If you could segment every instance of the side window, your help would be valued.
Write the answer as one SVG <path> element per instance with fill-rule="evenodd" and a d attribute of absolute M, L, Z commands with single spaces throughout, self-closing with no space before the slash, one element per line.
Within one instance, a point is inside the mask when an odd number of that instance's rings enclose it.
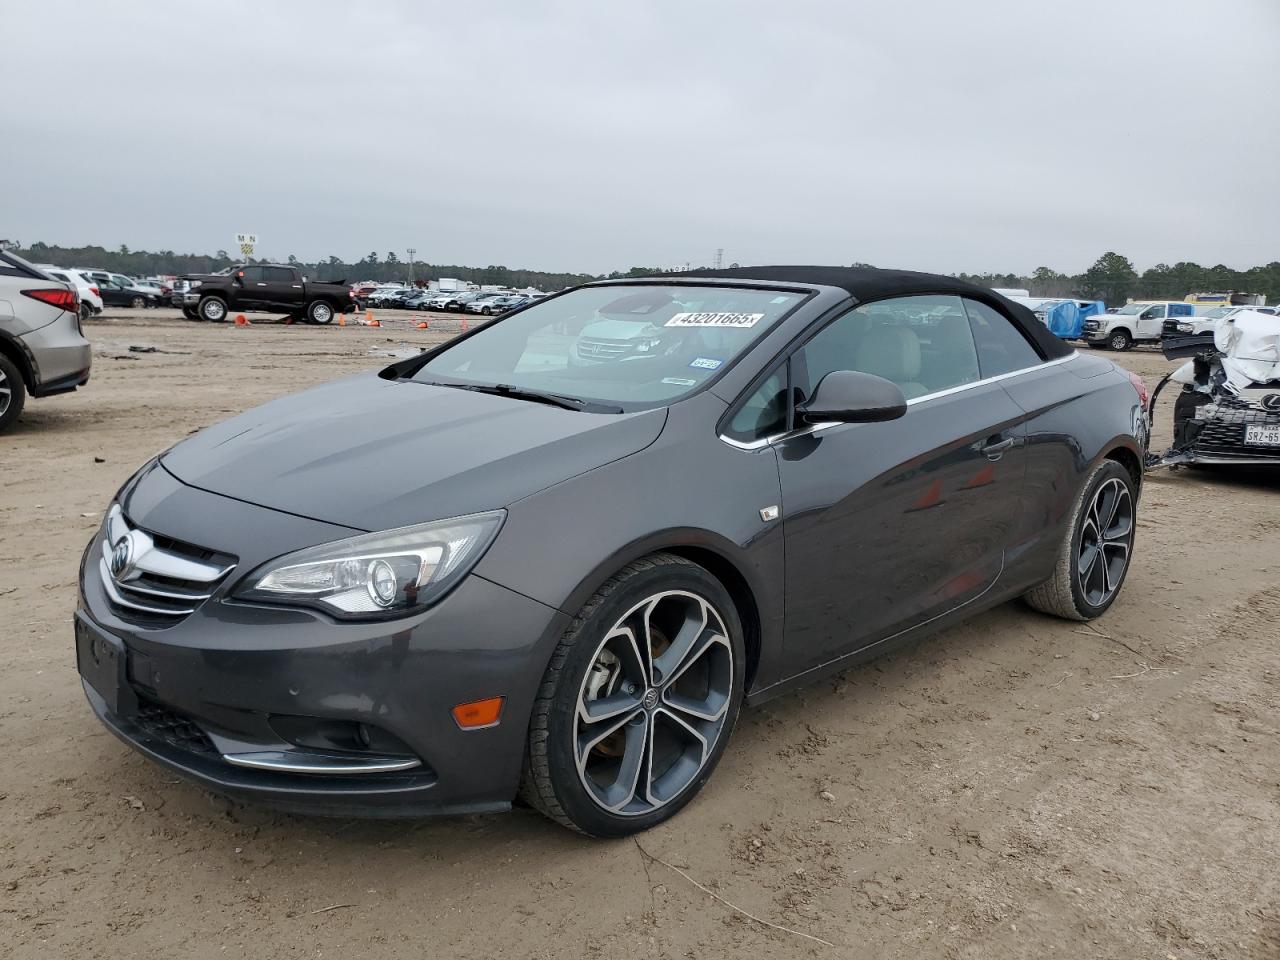
<path fill-rule="evenodd" d="M 785 362 L 765 380 L 747 399 L 730 420 L 724 432 L 725 436 L 743 442 L 749 442 L 782 433 L 787 429 L 786 381 L 787 369 Z"/>
<path fill-rule="evenodd" d="M 291 269 L 282 267 L 270 267 L 265 268 L 267 282 L 290 284 L 294 281 L 294 274 Z"/>
<path fill-rule="evenodd" d="M 1023 369 L 1042 363 L 1042 359 L 1025 337 L 1010 320 L 991 307 L 978 301 L 965 298 L 964 303 L 977 347 L 982 376 L 990 377 Z"/>
<path fill-rule="evenodd" d="M 266 279 L 264 268 L 257 266 L 246 266 L 240 271 L 243 275 L 242 279 L 245 283 L 256 282 L 262 282 Z"/>
<path fill-rule="evenodd" d="M 908 399 L 944 390 L 980 379 L 978 359 L 969 322 L 960 298 L 953 296 L 914 296 L 872 302 L 858 307 L 831 322 L 798 351 L 805 373 L 799 384 L 808 396 L 826 374 L 836 370 L 854 370 L 882 377 L 896 383 Z"/>

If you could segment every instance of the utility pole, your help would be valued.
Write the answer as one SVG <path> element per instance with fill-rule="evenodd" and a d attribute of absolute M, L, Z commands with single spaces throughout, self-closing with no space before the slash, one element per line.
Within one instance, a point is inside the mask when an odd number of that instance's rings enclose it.
<path fill-rule="evenodd" d="M 723 248 L 717 248 L 714 260 L 714 269 L 719 270 L 723 268 L 723 256 L 724 252 Z"/>
<path fill-rule="evenodd" d="M 406 252 L 407 252 L 409 259 L 409 281 L 411 287 L 413 285 L 414 259 L 416 252 L 416 248 L 407 248 Z"/>

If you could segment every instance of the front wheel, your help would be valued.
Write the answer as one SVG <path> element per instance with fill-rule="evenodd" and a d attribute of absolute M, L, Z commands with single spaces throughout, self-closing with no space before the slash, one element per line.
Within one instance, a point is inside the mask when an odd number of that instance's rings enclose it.
<path fill-rule="evenodd" d="M 144 298 L 139 296 L 136 296 L 130 299 L 130 305 L 132 309 L 142 309 L 146 306 L 146 302 Z"/>
<path fill-rule="evenodd" d="M 308 321 L 315 324 L 326 325 L 330 323 L 334 317 L 334 309 L 331 304 L 321 300 L 317 300 L 312 302 L 307 306 L 305 316 Z"/>
<path fill-rule="evenodd" d="M 81 302 L 78 309 L 79 318 L 82 322 L 88 320 L 92 315 L 92 307 L 87 303 Z"/>
<path fill-rule="evenodd" d="M 224 322 L 227 316 L 227 304 L 222 298 L 210 295 L 202 298 L 199 303 L 197 309 L 200 319 L 210 322 Z"/>
<path fill-rule="evenodd" d="M 1024 599 L 1035 609 L 1071 620 L 1088 621 L 1101 616 L 1117 598 L 1125 580 L 1133 551 L 1136 528 L 1136 483 L 1127 469 L 1116 461 L 1107 459 L 1093 469 L 1075 503 L 1073 520 L 1059 549 L 1053 576 L 1024 595 Z"/>
<path fill-rule="evenodd" d="M 521 794 L 532 806 L 563 825 L 594 837 L 621 837 L 650 828 L 677 814 L 706 783 L 723 753 L 741 707 L 745 664 L 743 629 L 732 600 L 720 582 L 705 569 L 673 554 L 656 554 L 625 566 L 591 598 L 562 638 L 545 673 L 533 708 Z"/>
<path fill-rule="evenodd" d="M 1108 337 L 1107 343 L 1111 350 L 1122 352 L 1128 350 L 1132 345 L 1132 339 L 1128 332 L 1123 330 L 1119 330 L 1111 333 Z"/>

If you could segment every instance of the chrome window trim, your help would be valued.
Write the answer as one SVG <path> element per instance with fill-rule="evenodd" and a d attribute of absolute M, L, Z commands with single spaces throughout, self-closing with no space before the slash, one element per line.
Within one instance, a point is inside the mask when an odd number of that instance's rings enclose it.
<path fill-rule="evenodd" d="M 1074 348 L 1070 354 L 1028 367 L 981 379 L 908 399 L 907 404 L 908 408 L 922 403 L 949 396 L 974 388 L 1000 382 L 1061 364 L 1077 358 L 1080 354 Z M 748 442 L 739 441 L 718 433 L 718 438 L 723 442 L 737 449 L 746 450 L 756 450 L 776 442 L 816 433 L 831 427 L 845 425 L 837 422 L 813 425 L 797 430 L 773 435 Z"/>

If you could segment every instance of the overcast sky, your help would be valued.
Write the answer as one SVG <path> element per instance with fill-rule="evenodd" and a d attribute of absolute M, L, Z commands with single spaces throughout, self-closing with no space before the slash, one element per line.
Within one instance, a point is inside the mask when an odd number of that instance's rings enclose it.
<path fill-rule="evenodd" d="M 707 262 L 723 247 L 726 263 L 869 263 L 938 271 L 1028 271 L 1042 264 L 1075 273 L 1112 248 L 1144 266 L 1184 259 L 1239 268 L 1280 259 L 1280 0 L 925 0 L 544 2 L 177 2 L 39 3 L 0 0 L 4 66 L 0 102 L 0 238 L 203 253 L 232 248 L 235 232 L 257 232 L 263 257 L 313 259 L 417 248 L 418 261 L 600 272 L 633 266 Z"/>

